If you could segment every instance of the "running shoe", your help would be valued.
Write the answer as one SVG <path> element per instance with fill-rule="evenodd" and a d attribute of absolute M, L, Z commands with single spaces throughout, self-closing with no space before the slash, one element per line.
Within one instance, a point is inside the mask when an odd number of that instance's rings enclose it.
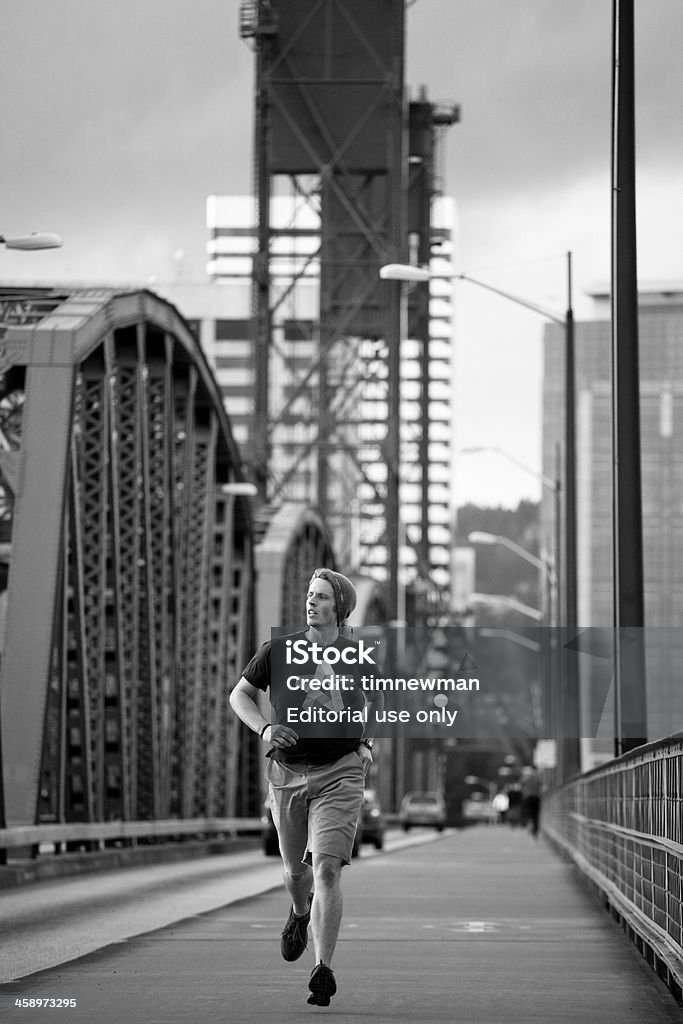
<path fill-rule="evenodd" d="M 308 986 L 311 993 L 306 1001 L 310 1004 L 321 1006 L 328 1006 L 330 1003 L 330 999 L 336 992 L 337 988 L 333 970 L 321 961 L 314 969 L 311 975 Z"/>
<path fill-rule="evenodd" d="M 313 896 L 309 893 L 309 909 L 304 915 L 296 916 L 293 906 L 291 906 L 288 918 L 281 936 L 281 954 L 286 961 L 291 962 L 298 960 L 307 947 L 307 932 L 310 919 L 310 909 Z"/>

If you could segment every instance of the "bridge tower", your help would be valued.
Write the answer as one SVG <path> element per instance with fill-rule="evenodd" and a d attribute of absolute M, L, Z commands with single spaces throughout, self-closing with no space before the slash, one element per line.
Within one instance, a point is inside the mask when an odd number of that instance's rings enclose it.
<path fill-rule="evenodd" d="M 241 4 L 240 33 L 254 47 L 256 59 L 254 188 L 258 234 L 254 266 L 253 314 L 256 379 L 251 454 L 253 471 L 264 501 L 278 508 L 284 500 L 312 500 L 330 529 L 340 562 L 385 580 L 389 618 L 405 618 L 399 559 L 423 582 L 422 593 L 436 589 L 429 539 L 431 365 L 429 284 L 416 287 L 409 296 L 397 282 L 379 282 L 378 271 L 383 263 L 410 259 L 428 264 L 433 250 L 432 200 L 437 188 L 434 156 L 440 128 L 455 121 L 458 108 L 406 101 L 404 86 L 404 0 L 254 0 Z M 418 347 L 417 412 L 409 425 L 401 393 L 402 347 L 408 336 Z M 399 513 L 404 482 L 420 489 L 417 523 L 409 530 Z"/>
<path fill-rule="evenodd" d="M 313 499 L 336 537 L 350 535 L 354 516 L 360 523 L 362 564 L 377 566 L 395 586 L 396 572 L 387 561 L 397 556 L 397 544 L 387 545 L 387 536 L 398 531 L 398 369 L 401 307 L 398 285 L 380 282 L 378 272 L 382 263 L 407 258 L 405 223 L 405 166 L 406 124 L 403 92 L 404 0 L 272 0 L 242 5 L 241 36 L 253 41 L 256 54 L 255 175 L 259 245 L 254 264 L 254 305 L 256 372 L 252 465 L 264 500 L 276 504 L 304 479 L 312 483 Z M 273 209 L 284 196 L 290 204 L 293 231 L 312 222 L 316 248 L 283 251 L 283 223 L 272 224 Z M 310 274 L 316 264 L 315 298 L 303 317 L 293 308 L 286 316 L 290 337 L 279 338 L 273 320 L 297 291 L 311 293 Z M 304 359 L 293 343 L 308 342 Z"/>

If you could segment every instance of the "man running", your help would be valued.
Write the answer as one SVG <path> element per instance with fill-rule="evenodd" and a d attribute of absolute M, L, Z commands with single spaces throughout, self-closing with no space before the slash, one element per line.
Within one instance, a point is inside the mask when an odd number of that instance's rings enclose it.
<path fill-rule="evenodd" d="M 307 630 L 265 642 L 247 665 L 229 698 L 237 716 L 269 745 L 267 770 L 271 808 L 284 867 L 284 881 L 292 903 L 281 939 L 281 953 L 286 961 L 297 961 L 306 948 L 310 920 L 316 962 L 309 981 L 309 1004 L 327 1006 L 337 987 L 331 964 L 342 919 L 341 867 L 349 863 L 362 802 L 365 776 L 372 761 L 373 734 L 376 726 L 374 710 L 384 702 L 381 693 L 366 702 L 359 676 L 374 665 L 367 648 L 339 632 L 356 605 L 356 592 L 349 578 L 325 567 L 314 570 L 305 599 Z M 271 721 L 265 719 L 258 705 L 259 693 L 268 691 L 272 710 Z"/>

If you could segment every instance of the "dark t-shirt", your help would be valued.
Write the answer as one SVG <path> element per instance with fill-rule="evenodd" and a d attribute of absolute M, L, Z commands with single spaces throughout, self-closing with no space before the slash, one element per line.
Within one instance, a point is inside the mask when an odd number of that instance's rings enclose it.
<path fill-rule="evenodd" d="M 256 688 L 269 693 L 272 710 L 272 723 L 288 726 L 300 736 L 294 747 L 286 751 L 271 749 L 267 755 L 285 763 L 302 763 L 327 764 L 355 749 L 365 729 L 366 702 L 360 679 L 364 670 L 354 660 L 354 653 L 359 647 L 357 642 L 339 635 L 333 643 L 314 649 L 303 631 L 264 642 L 241 674 Z"/>

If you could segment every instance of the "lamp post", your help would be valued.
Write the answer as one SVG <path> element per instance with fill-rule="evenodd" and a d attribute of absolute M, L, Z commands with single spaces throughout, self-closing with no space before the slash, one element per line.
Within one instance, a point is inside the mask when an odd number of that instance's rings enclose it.
<path fill-rule="evenodd" d="M 549 563 L 530 552 L 514 541 L 507 537 L 493 534 L 483 531 L 473 531 L 468 534 L 468 543 L 475 545 L 499 545 L 506 548 L 539 570 L 544 582 L 544 617 L 548 626 L 550 624 L 551 608 L 551 596 L 553 577 L 552 569 Z"/>
<path fill-rule="evenodd" d="M 408 309 L 407 305 L 409 287 L 402 281 L 411 282 L 409 278 L 394 277 L 382 273 L 384 268 L 380 268 L 379 277 L 394 282 L 395 296 L 389 307 L 391 312 L 388 341 L 387 376 L 387 427 L 384 445 L 387 477 L 386 481 L 385 524 L 387 559 L 387 600 L 389 619 L 395 625 L 400 622 L 401 605 L 399 592 L 400 586 L 400 549 L 402 538 L 400 503 L 400 474 L 399 470 L 401 437 L 400 432 L 400 352 L 401 344 L 407 333 Z"/>
<path fill-rule="evenodd" d="M 473 544 L 499 544 L 505 547 L 538 569 L 544 581 L 543 599 L 543 609 L 537 621 L 550 625 L 554 576 L 553 568 L 546 560 L 539 558 L 509 538 L 480 531 L 474 531 L 468 535 L 468 541 Z M 535 645 L 536 650 L 543 652 L 545 675 L 541 705 L 544 709 L 543 714 L 548 716 L 548 726 L 553 712 L 553 704 L 551 696 L 554 676 L 554 660 L 553 656 L 554 638 L 551 631 L 545 630 L 545 640 L 550 642 Z"/>
<path fill-rule="evenodd" d="M 514 295 L 464 273 L 449 275 L 454 280 L 463 280 L 534 312 L 563 327 L 565 335 L 565 412 L 564 433 L 565 451 L 564 470 L 565 552 L 564 567 L 565 585 L 564 622 L 569 630 L 575 629 L 577 616 L 576 555 L 576 525 L 575 406 L 575 378 L 574 325 L 572 291 L 572 253 L 567 251 L 566 257 L 567 279 L 567 309 L 565 315 L 561 316 L 519 296 Z M 380 268 L 380 278 L 405 282 L 422 282 L 430 280 L 433 276 L 429 268 L 405 264 L 387 264 Z"/>
<path fill-rule="evenodd" d="M 528 465 L 509 452 L 497 446 L 470 446 L 459 450 L 459 454 L 469 455 L 485 453 L 492 453 L 497 454 L 540 481 L 543 487 L 550 491 L 553 497 L 553 524 L 554 528 L 553 547 L 553 576 L 551 584 L 550 605 L 548 612 L 548 623 L 555 626 L 559 625 L 561 617 L 559 603 L 560 596 L 561 530 L 561 502 L 562 492 L 560 474 L 554 479 Z"/>
<path fill-rule="evenodd" d="M 474 592 L 469 595 L 469 603 L 493 606 L 501 606 L 517 612 L 530 618 L 539 623 L 542 622 L 545 617 L 543 610 L 530 606 L 508 595 L 488 594 Z"/>
<path fill-rule="evenodd" d="M 642 516 L 637 262 L 635 172 L 634 0 L 613 0 L 612 108 L 611 311 L 613 538 L 612 556 L 615 681 L 615 756 L 647 742 L 647 721 L 645 659 L 642 640 L 645 621 Z M 636 627 L 639 641 L 627 659 L 622 658 L 621 627 Z"/>
<path fill-rule="evenodd" d="M 504 449 L 497 446 L 486 445 L 484 446 L 470 446 L 460 449 L 459 454 L 467 454 L 494 453 L 499 455 L 533 476 L 540 480 L 542 484 L 551 490 L 555 491 L 560 489 L 559 481 L 551 478 L 529 466 L 515 456 Z"/>
<path fill-rule="evenodd" d="M 507 537 L 493 534 L 483 531 L 471 531 L 468 536 L 468 542 L 472 544 L 497 545 L 504 546 L 535 567 L 545 575 L 543 576 L 548 576 L 550 571 L 547 563 L 542 559 L 530 552 L 514 541 Z"/>
<path fill-rule="evenodd" d="M 572 253 L 566 252 L 567 307 L 565 315 L 561 316 L 532 302 L 463 273 L 450 275 L 452 279 L 465 281 L 539 314 L 562 327 L 564 331 L 565 351 L 564 484 L 564 624 L 570 636 L 576 630 L 577 620 L 576 509 L 575 399 L 575 376 L 574 323 L 572 293 Z M 579 708 L 578 685 L 572 661 L 563 676 L 562 712 L 564 741 L 561 762 L 560 778 L 564 779 L 579 770 Z M 388 264 L 380 268 L 380 277 L 391 280 L 416 282 L 430 280 L 432 276 L 429 268 L 403 264 Z"/>

